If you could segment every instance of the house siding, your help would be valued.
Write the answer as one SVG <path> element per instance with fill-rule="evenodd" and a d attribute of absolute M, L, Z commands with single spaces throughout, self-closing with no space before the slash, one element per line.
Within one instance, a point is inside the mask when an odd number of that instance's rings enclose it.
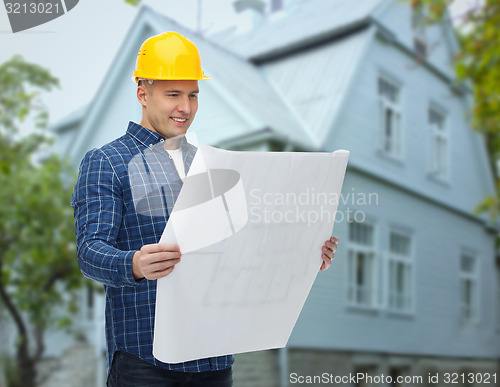
<path fill-rule="evenodd" d="M 363 194 L 374 193 L 378 194 L 378 203 L 374 199 L 371 205 L 339 205 L 339 212 L 362 211 L 375 226 L 376 266 L 379 274 L 378 305 L 368 310 L 349 306 L 346 301 L 347 283 L 347 255 L 350 247 L 347 232 L 348 221 L 337 222 L 333 234 L 340 238 L 341 244 L 330 270 L 319 274 L 290 339 L 289 346 L 305 346 L 366 351 L 384 351 L 404 354 L 485 358 L 494 358 L 499 355 L 500 337 L 496 329 L 498 322 L 496 299 L 492 295 L 496 292 L 497 268 L 494 259 L 494 235 L 487 232 L 481 224 L 419 197 L 415 197 L 348 168 L 343 188 L 344 193 L 355 192 L 357 197 Z M 387 293 L 384 287 L 387 281 L 387 265 L 389 229 L 403 228 L 411 233 L 413 248 L 413 285 L 414 311 L 409 314 L 394 313 L 387 309 Z M 459 265 L 460 254 L 464 248 L 473 250 L 479 259 L 480 272 L 479 319 L 477 323 L 463 325 L 460 321 Z"/>
<path fill-rule="evenodd" d="M 478 134 L 472 131 L 465 120 L 465 97 L 453 94 L 449 86 L 426 68 L 420 65 L 402 51 L 375 38 L 366 57 L 365 63 L 360 69 L 346 99 L 344 106 L 330 131 L 326 141 L 328 149 L 344 148 L 351 150 L 350 163 L 377 175 L 461 210 L 470 213 L 488 193 L 494 192 L 491 177 L 485 167 L 478 152 L 482 142 Z M 382 154 L 379 145 L 379 119 L 377 81 L 381 74 L 389 77 L 400 84 L 402 121 L 402 154 L 400 159 L 393 159 Z M 428 108 L 438 103 L 447 113 L 447 126 L 449 143 L 449 178 L 443 182 L 431 177 L 429 173 L 430 135 L 428 120 Z"/>

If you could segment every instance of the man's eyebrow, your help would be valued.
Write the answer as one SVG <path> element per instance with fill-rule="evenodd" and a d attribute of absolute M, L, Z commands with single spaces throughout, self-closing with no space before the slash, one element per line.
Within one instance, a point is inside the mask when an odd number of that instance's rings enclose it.
<path fill-rule="evenodd" d="M 178 93 L 180 94 L 184 92 L 181 90 L 165 90 L 164 93 Z M 197 90 L 194 90 L 188 93 L 190 94 L 194 93 L 197 94 L 199 93 L 199 89 L 195 89 Z"/>

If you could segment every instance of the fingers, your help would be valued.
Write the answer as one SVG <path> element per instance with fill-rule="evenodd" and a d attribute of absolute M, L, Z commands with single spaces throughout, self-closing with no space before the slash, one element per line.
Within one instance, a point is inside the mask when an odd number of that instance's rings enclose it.
<path fill-rule="evenodd" d="M 322 251 L 327 257 L 332 258 L 333 258 L 334 252 L 336 249 L 336 248 L 333 250 L 325 245 L 322 247 Z"/>
<path fill-rule="evenodd" d="M 338 247 L 339 239 L 335 237 L 331 237 L 329 241 L 328 239 L 325 243 L 325 245 L 330 251 L 334 252 L 336 251 Z"/>
<path fill-rule="evenodd" d="M 320 268 L 320 272 L 321 271 L 328 269 L 330 266 L 331 265 L 334 254 L 332 252 L 332 257 L 330 257 L 324 254 L 321 256 L 323 260 L 322 264 Z"/>
<path fill-rule="evenodd" d="M 320 270 L 321 271 L 327 270 L 330 266 L 334 257 L 338 247 L 339 239 L 336 237 L 332 237 L 328 240 L 327 240 L 322 248 L 322 256 L 323 261 L 321 265 Z"/>
<path fill-rule="evenodd" d="M 163 271 L 175 265 L 180 262 L 180 256 L 179 258 L 163 260 L 159 261 L 153 262 L 147 266 L 147 271 L 150 273 Z"/>
<path fill-rule="evenodd" d="M 165 277 L 170 274 L 174 270 L 175 266 L 174 264 L 166 269 L 161 271 L 156 271 L 148 274 L 146 277 L 149 280 L 156 280 Z"/>
<path fill-rule="evenodd" d="M 178 244 L 162 243 L 158 243 L 154 244 L 150 244 L 142 246 L 141 251 L 142 252 L 148 253 L 150 254 L 158 252 L 172 252 L 176 251 L 180 252 L 180 248 Z"/>
<path fill-rule="evenodd" d="M 164 277 L 171 273 L 173 270 L 174 266 L 180 262 L 181 254 L 179 246 L 176 244 L 158 243 L 160 244 L 153 244 L 145 245 L 134 255 L 133 262 L 133 270 L 134 278 L 138 279 L 143 278 L 153 280 Z"/>
<path fill-rule="evenodd" d="M 160 261 L 156 261 L 151 263 L 146 260 L 139 263 L 142 275 L 144 277 L 149 280 L 153 280 L 164 277 L 171 273 L 176 264 L 180 263 L 180 257 L 175 259 L 169 259 Z"/>
<path fill-rule="evenodd" d="M 154 264 L 159 263 L 170 260 L 175 260 L 181 258 L 181 252 L 155 252 L 157 253 L 148 254 L 144 254 L 141 258 L 142 263 L 147 264 L 153 265 Z"/>

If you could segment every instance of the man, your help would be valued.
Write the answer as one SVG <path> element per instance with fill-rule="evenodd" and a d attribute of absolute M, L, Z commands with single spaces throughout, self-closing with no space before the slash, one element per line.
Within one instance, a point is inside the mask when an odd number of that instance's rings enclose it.
<path fill-rule="evenodd" d="M 156 280 L 170 274 L 181 260 L 179 245 L 158 243 L 182 184 L 182 179 L 188 171 L 196 149 L 183 138 L 198 110 L 198 80 L 210 79 L 203 74 L 198 50 L 190 40 L 175 32 L 167 32 L 145 40 L 139 52 L 134 77 L 138 83 L 137 98 L 142 107 L 142 118 L 140 125 L 130 122 L 126 134 L 99 149 L 93 149 L 86 154 L 81 164 L 72 199 L 74 211 L 79 263 L 83 275 L 104 284 L 106 293 L 106 326 L 108 386 L 232 386 L 232 355 L 173 364 L 166 364 L 155 359 L 152 354 L 156 285 Z M 131 162 L 144 159 L 145 168 L 151 168 L 147 161 L 153 155 L 165 181 L 158 183 L 156 192 L 145 188 L 143 198 L 133 194 L 143 188 L 137 181 L 145 182 L 143 175 L 131 174 Z M 322 246 L 322 264 L 320 270 L 328 269 L 337 247 L 338 239 L 333 237 Z"/>

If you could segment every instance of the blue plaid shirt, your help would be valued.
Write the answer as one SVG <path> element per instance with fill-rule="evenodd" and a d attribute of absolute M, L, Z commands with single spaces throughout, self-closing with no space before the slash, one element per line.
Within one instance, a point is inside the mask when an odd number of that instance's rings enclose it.
<path fill-rule="evenodd" d="M 155 365 L 172 370 L 187 372 L 198 372 L 228 368 L 234 360 L 232 355 L 196 360 L 175 364 L 162 363 L 153 357 L 152 350 L 156 292 L 156 282 L 145 279 L 135 280 L 132 273 L 132 260 L 134 253 L 144 245 L 158 242 L 182 185 L 172 160 L 168 158 L 167 152 L 159 152 L 161 168 L 167 177 L 161 189 L 164 216 L 159 216 L 158 211 L 149 214 L 136 210 L 138 201 L 134 202 L 129 167 L 134 156 L 142 156 L 164 140 L 161 135 L 130 121 L 126 134 L 101 148 L 89 151 L 81 163 L 71 202 L 74 212 L 78 257 L 81 270 L 85 276 L 104 284 L 106 295 L 106 319 L 107 365 L 109 371 L 115 351 L 120 350 L 127 352 Z M 186 173 L 191 164 L 196 148 L 183 139 L 181 146 Z"/>

